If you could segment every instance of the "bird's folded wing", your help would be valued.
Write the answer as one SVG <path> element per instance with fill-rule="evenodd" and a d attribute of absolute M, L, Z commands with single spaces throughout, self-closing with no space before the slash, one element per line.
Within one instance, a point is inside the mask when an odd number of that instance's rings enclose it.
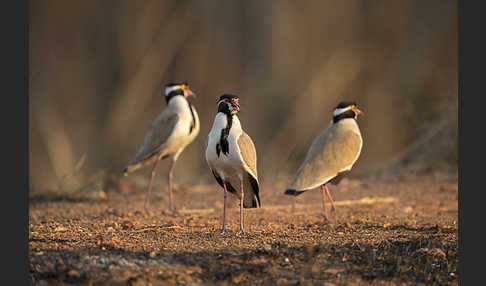
<path fill-rule="evenodd" d="M 159 151 L 171 136 L 179 120 L 178 114 L 167 109 L 166 108 L 153 122 L 151 128 L 145 136 L 143 145 L 139 149 L 134 157 L 128 165 L 132 165 L 149 158 L 155 153 Z"/>
<path fill-rule="evenodd" d="M 243 161 L 246 165 L 246 167 L 250 170 L 246 170 L 257 180 L 258 180 L 257 168 L 257 156 L 255 147 L 253 142 L 249 136 L 244 132 L 238 137 L 237 141 Z"/>
<path fill-rule="evenodd" d="M 308 152 L 305 160 L 300 167 L 289 188 L 299 190 L 305 190 L 314 188 L 325 183 L 337 175 L 340 171 L 353 165 L 359 155 L 362 143 L 359 135 L 348 129 L 332 128 L 325 131 L 314 140 Z"/>

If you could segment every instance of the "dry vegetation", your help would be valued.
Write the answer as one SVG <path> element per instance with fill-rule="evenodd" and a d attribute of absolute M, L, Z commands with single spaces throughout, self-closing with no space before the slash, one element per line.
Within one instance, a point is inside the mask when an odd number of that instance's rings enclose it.
<path fill-rule="evenodd" d="M 57 0 L 33 1 L 30 6 L 29 144 L 30 190 L 32 194 L 49 190 L 73 191 L 101 169 L 120 172 L 139 146 L 152 121 L 165 105 L 161 92 L 161 85 L 174 80 L 187 80 L 198 95 L 194 102 L 201 119 L 201 133 L 181 156 L 175 171 L 175 180 L 182 184 L 212 180 L 202 154 L 216 109 L 215 102 L 223 92 L 235 93 L 241 97 L 241 119 L 245 129 L 255 142 L 259 158 L 259 175 L 269 178 L 287 177 L 296 170 L 312 140 L 330 121 L 333 107 L 341 100 L 356 100 L 364 113 L 360 123 L 365 142 L 362 155 L 355 168 L 364 172 L 381 168 L 392 162 L 409 146 L 435 130 L 448 140 L 434 141 L 433 156 L 426 156 L 423 161 L 430 169 L 455 171 L 457 161 L 457 0 L 408 1 L 279 1 L 278 5 L 269 1 L 84 1 L 73 3 Z M 85 161 L 72 178 L 76 164 L 85 155 Z M 73 180 L 61 180 L 65 175 Z"/>

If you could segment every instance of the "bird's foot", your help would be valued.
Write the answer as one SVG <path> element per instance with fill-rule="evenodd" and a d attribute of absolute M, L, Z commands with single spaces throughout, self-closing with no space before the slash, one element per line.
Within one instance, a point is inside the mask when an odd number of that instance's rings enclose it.
<path fill-rule="evenodd" d="M 143 209 L 145 214 L 150 215 L 152 214 L 152 212 L 148 207 L 144 206 Z"/>
<path fill-rule="evenodd" d="M 331 212 L 331 216 L 334 220 L 336 217 L 337 213 L 335 207 L 331 207 L 330 212 Z"/>
<path fill-rule="evenodd" d="M 323 225 L 324 223 L 326 225 L 331 223 L 331 221 L 327 215 L 324 215 Z"/>
<path fill-rule="evenodd" d="M 181 214 L 179 213 L 178 209 L 172 208 L 174 209 L 169 209 L 170 216 L 171 215 L 175 217 Z"/>
<path fill-rule="evenodd" d="M 171 212 L 176 213 L 178 213 L 177 207 L 176 209 L 175 207 L 173 204 L 169 204 L 168 210 Z"/>
<path fill-rule="evenodd" d="M 224 234 L 222 233 L 228 233 L 229 232 L 226 227 L 227 226 L 223 226 L 220 231 L 220 233 Z"/>

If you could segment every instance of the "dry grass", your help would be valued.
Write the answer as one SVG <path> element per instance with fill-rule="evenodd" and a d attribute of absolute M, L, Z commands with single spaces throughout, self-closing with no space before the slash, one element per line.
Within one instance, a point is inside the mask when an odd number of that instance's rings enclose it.
<path fill-rule="evenodd" d="M 384 165 L 408 146 L 425 135 L 450 113 L 457 119 L 457 1 L 449 0 L 391 2 L 387 1 L 282 1 L 278 3 L 255 1 L 236 2 L 218 1 L 87 1 L 73 5 L 56 0 L 34 2 L 30 7 L 29 98 L 30 110 L 29 135 L 30 183 L 31 193 L 56 189 L 63 177 L 70 176 L 77 161 L 86 153 L 86 161 L 75 182 L 60 188 L 70 192 L 102 168 L 119 172 L 136 151 L 152 121 L 165 106 L 160 87 L 169 81 L 186 80 L 199 96 L 194 102 L 201 119 L 201 132 L 194 143 L 187 148 L 178 163 L 175 179 L 182 183 L 199 183 L 209 177 L 202 153 L 216 109 L 215 101 L 223 92 L 235 93 L 241 96 L 241 120 L 245 129 L 255 142 L 259 158 L 259 174 L 270 179 L 290 175 L 296 170 L 312 140 L 330 121 L 333 107 L 342 99 L 356 100 L 366 114 L 359 121 L 365 141 L 357 169 L 366 170 Z M 454 169 L 457 165 L 457 133 L 450 132 L 441 141 L 444 152 L 433 158 L 425 158 L 426 163 L 443 161 Z M 447 125 L 457 129 L 457 120 Z"/>

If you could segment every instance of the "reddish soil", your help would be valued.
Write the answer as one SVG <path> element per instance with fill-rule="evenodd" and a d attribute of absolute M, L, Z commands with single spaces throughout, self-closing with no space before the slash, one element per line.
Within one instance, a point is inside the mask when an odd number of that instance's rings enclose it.
<path fill-rule="evenodd" d="M 283 196 L 284 184 L 279 182 L 267 183 L 261 186 L 262 208 L 245 210 L 245 234 L 238 233 L 238 201 L 231 195 L 228 217 L 229 233 L 220 234 L 222 210 L 222 190 L 218 185 L 176 186 L 175 202 L 179 212 L 174 214 L 167 211 L 167 189 L 154 189 L 151 201 L 152 214 L 145 214 L 142 209 L 145 192 L 143 188 L 130 186 L 128 181 L 120 180 L 109 186 L 99 199 L 47 194 L 30 198 L 29 216 L 29 285 L 310 285 L 458 285 L 458 247 L 458 200 L 457 176 L 441 176 L 387 179 L 344 179 L 339 186 L 329 186 L 337 207 L 336 216 L 327 224 L 323 220 L 319 188 L 295 197 Z"/>

